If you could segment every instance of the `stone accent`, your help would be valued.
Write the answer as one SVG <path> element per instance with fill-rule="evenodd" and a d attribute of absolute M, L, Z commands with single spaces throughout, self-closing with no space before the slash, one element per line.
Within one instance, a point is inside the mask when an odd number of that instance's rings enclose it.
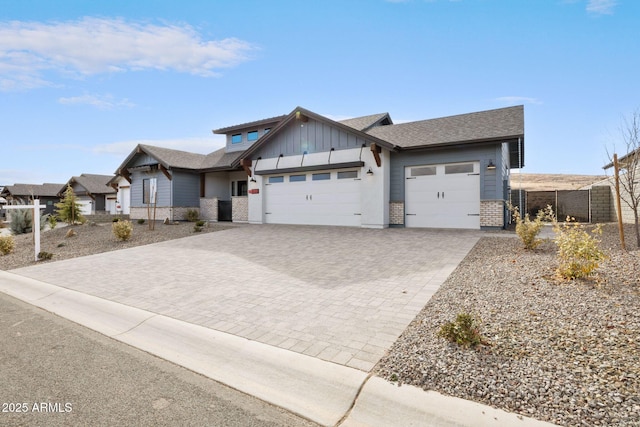
<path fill-rule="evenodd" d="M 404 202 L 390 202 L 389 209 L 389 225 L 404 225 Z"/>
<path fill-rule="evenodd" d="M 200 198 L 200 217 L 202 220 L 206 220 L 214 222 L 218 222 L 218 198 Z"/>
<path fill-rule="evenodd" d="M 158 221 L 164 221 L 167 217 L 171 221 L 187 220 L 187 210 L 195 210 L 200 211 L 199 207 L 157 207 L 155 213 L 155 219 Z M 141 218 L 147 220 L 149 215 L 148 212 L 147 207 L 130 207 L 130 219 L 139 219 Z M 150 214 L 153 216 L 153 209 Z"/>
<path fill-rule="evenodd" d="M 612 195 L 611 187 L 607 185 L 591 186 L 590 201 L 591 199 L 591 223 L 603 223 L 613 221 L 612 210 L 615 216 L 615 207 L 612 209 Z"/>
<path fill-rule="evenodd" d="M 482 200 L 480 203 L 480 227 L 504 227 L 504 200 Z"/>
<path fill-rule="evenodd" d="M 233 196 L 232 199 L 232 222 L 248 222 L 248 196 Z"/>

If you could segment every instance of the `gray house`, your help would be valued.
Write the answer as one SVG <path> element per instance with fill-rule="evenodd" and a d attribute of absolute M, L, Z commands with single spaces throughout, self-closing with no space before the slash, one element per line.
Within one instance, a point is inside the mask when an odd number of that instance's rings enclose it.
<path fill-rule="evenodd" d="M 5 186 L 0 194 L 6 201 L 7 204 L 16 205 L 30 204 L 30 201 L 35 198 L 40 200 L 40 204 L 46 206 L 42 212 L 45 214 L 53 214 L 55 209 L 55 203 L 59 203 L 60 199 L 58 192 L 60 188 L 63 184 L 51 183 L 43 184 L 17 184 Z"/>
<path fill-rule="evenodd" d="M 199 209 L 201 218 L 256 223 L 335 225 L 365 227 L 501 228 L 506 225 L 510 170 L 524 166 L 524 110 L 522 106 L 512 107 L 395 125 L 387 112 L 337 122 L 298 106 L 288 115 L 217 129 L 213 133 L 226 135 L 226 147 L 208 155 L 202 155 L 139 145 L 116 172 L 131 183 L 131 217 L 141 216 L 155 193 L 158 209 L 164 209 L 162 217 L 182 219 L 187 209 Z"/>

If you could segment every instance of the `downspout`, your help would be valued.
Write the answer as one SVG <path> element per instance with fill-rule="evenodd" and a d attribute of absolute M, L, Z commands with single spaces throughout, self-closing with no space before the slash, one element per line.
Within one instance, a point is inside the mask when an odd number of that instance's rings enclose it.
<path fill-rule="evenodd" d="M 522 196 L 522 171 L 521 173 L 522 165 L 522 158 L 521 143 L 521 139 L 519 136 L 518 141 L 518 150 L 519 182 L 519 200 L 520 216 L 523 217 L 524 215 L 522 203 L 523 203 Z"/>

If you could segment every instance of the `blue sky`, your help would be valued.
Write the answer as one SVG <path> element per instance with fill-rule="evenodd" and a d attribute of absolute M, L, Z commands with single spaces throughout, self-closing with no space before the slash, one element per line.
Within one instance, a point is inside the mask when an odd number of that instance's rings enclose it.
<path fill-rule="evenodd" d="M 336 120 L 388 111 L 396 123 L 525 104 L 526 166 L 522 172 L 600 174 L 607 160 L 606 147 L 612 152 L 622 119 L 640 108 L 640 2 L 633 0 L 393 0 L 253 1 L 71 0 L 0 0 L 0 184 L 66 182 L 71 176 L 86 173 L 112 174 L 138 142 L 203 153 L 222 147 L 222 140 L 210 130 L 291 112 L 298 105 Z"/>

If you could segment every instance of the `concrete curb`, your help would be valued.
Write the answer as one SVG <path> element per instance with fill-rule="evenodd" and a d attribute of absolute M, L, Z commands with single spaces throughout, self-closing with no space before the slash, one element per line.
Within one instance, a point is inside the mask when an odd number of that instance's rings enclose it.
<path fill-rule="evenodd" d="M 0 291 L 85 326 L 96 331 L 165 359 L 325 426 L 335 426 L 349 409 L 367 376 L 365 372 L 203 327 L 45 283 L 0 270 Z"/>
<path fill-rule="evenodd" d="M 405 385 L 400 387 L 362 371 L 275 347 L 85 294 L 0 270 L 0 291 L 80 324 L 122 342 L 143 350 L 325 426 L 366 427 L 387 426 L 436 426 L 451 427 L 474 426 L 501 426 L 544 427 L 553 425 L 476 403 Z"/>

